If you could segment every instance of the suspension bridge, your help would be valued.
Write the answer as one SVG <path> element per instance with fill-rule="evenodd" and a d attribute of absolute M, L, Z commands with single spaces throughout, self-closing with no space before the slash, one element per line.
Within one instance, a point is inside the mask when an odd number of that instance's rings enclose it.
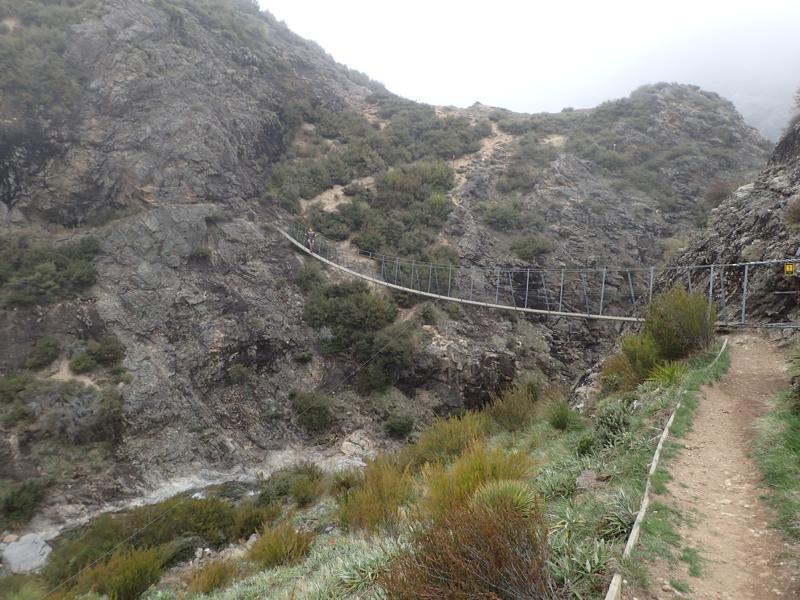
<path fill-rule="evenodd" d="M 797 299 L 798 284 L 790 284 L 784 274 L 784 266 L 800 259 L 783 259 L 751 262 L 658 268 L 593 267 L 581 268 L 521 268 L 494 266 L 466 266 L 425 262 L 367 251 L 316 235 L 310 244 L 305 225 L 295 221 L 287 226 L 276 225 L 276 229 L 299 250 L 336 270 L 371 283 L 410 294 L 469 305 L 555 317 L 566 317 L 619 322 L 643 322 L 646 308 L 653 296 L 658 278 L 684 285 L 689 291 L 702 290 L 722 318 L 719 327 L 800 327 L 793 323 L 752 323 L 747 316 L 751 281 L 774 277 L 786 290 L 773 292 L 779 294 L 792 294 Z"/>

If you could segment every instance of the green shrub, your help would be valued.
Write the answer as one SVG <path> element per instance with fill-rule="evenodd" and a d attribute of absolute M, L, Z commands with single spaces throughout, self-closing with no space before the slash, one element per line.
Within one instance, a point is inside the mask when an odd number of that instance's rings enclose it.
<path fill-rule="evenodd" d="M 30 385 L 35 382 L 35 378 L 30 373 L 14 373 L 0 377 L 0 404 L 10 404 L 19 400 L 23 391 Z"/>
<path fill-rule="evenodd" d="M 231 537 L 235 529 L 234 509 L 226 502 L 218 498 L 188 499 L 184 496 L 178 496 L 158 503 L 140 507 L 118 514 L 105 513 L 93 520 L 84 528 L 65 537 L 55 545 L 43 573 L 49 583 L 56 585 L 79 572 L 82 568 L 102 557 L 104 553 L 120 545 L 124 548 L 156 548 L 183 538 L 199 537 L 203 544 L 216 548 L 235 538 Z M 158 518 L 167 511 L 169 518 Z"/>
<path fill-rule="evenodd" d="M 312 260 L 306 260 L 298 270 L 294 278 L 294 282 L 305 292 L 309 292 L 322 284 L 324 280 L 321 269 L 316 261 Z"/>
<path fill-rule="evenodd" d="M 25 368 L 36 370 L 49 366 L 59 356 L 61 349 L 60 342 L 54 338 L 41 338 L 35 342 L 29 354 L 25 364 Z"/>
<path fill-rule="evenodd" d="M 230 382 L 236 384 L 242 384 L 248 382 L 253 376 L 252 370 L 246 365 L 239 363 L 234 363 L 228 370 L 227 376 Z"/>
<path fill-rule="evenodd" d="M 634 335 L 627 335 L 622 338 L 622 351 L 627 358 L 638 382 L 642 382 L 646 379 L 650 372 L 660 359 L 658 348 L 655 341 L 651 335 L 645 332 Z"/>
<path fill-rule="evenodd" d="M 618 352 L 604 361 L 600 376 L 600 380 L 604 391 L 627 391 L 635 389 L 640 382 L 627 356 L 622 352 Z"/>
<path fill-rule="evenodd" d="M 77 586 L 79 590 L 85 593 L 89 591 L 108 596 L 110 600 L 136 600 L 153 584 L 159 580 L 165 560 L 165 550 L 160 548 L 152 548 L 144 550 L 121 550 L 114 553 L 107 563 L 101 563 L 91 567 L 80 576 Z"/>
<path fill-rule="evenodd" d="M 703 294 L 698 291 L 690 294 L 679 285 L 666 292 L 655 296 L 648 309 L 645 319 L 644 331 L 652 337 L 662 358 L 669 360 L 684 358 L 692 352 L 703 349 L 709 346 L 714 337 L 716 317 L 716 312 L 713 306 L 709 306 Z"/>
<path fill-rule="evenodd" d="M 436 598 L 458 600 L 481 598 L 521 598 L 542 599 L 554 597 L 548 565 L 547 527 L 541 509 L 529 514 L 504 504 L 496 508 L 467 504 L 428 527 L 419 529 L 412 538 L 410 550 L 399 555 L 378 582 L 390 598 L 409 600 L 420 598 Z"/>
<path fill-rule="evenodd" d="M 398 439 L 405 439 L 412 432 L 414 425 L 414 419 L 412 416 L 403 414 L 393 413 L 388 417 L 384 423 L 384 429 L 389 436 Z"/>
<path fill-rule="evenodd" d="M 337 497 L 344 495 L 354 488 L 358 487 L 364 481 L 364 475 L 362 470 L 354 467 L 350 467 L 334 473 L 331 479 L 330 490 L 333 495 Z"/>
<path fill-rule="evenodd" d="M 322 432 L 329 429 L 335 424 L 336 420 L 333 411 L 333 405 L 331 399 L 327 396 L 323 394 L 315 392 L 293 392 L 291 396 L 293 410 L 295 413 L 298 423 L 307 431 L 314 433 Z"/>
<path fill-rule="evenodd" d="M 67 244 L 49 245 L 37 242 L 25 235 L 0 236 L 0 305 L 21 307 L 48 303 L 72 297 L 79 292 L 95 283 L 96 273 L 92 261 L 100 246 L 96 239 L 88 237 Z"/>
<path fill-rule="evenodd" d="M 317 466 L 311 463 L 305 462 L 294 466 L 280 469 L 272 473 L 261 485 L 261 489 L 258 499 L 259 506 L 267 506 L 282 501 L 290 496 L 294 498 L 296 493 L 301 499 L 306 500 L 309 494 L 316 492 L 315 500 L 321 493 L 323 473 Z"/>
<path fill-rule="evenodd" d="M 284 522 L 273 527 L 265 528 L 262 534 L 250 547 L 247 556 L 251 560 L 263 568 L 272 568 L 277 566 L 297 564 L 306 556 L 313 540 L 313 534 L 298 531 L 288 522 Z"/>
<path fill-rule="evenodd" d="M 596 446 L 603 447 L 615 444 L 621 436 L 630 426 L 630 415 L 627 409 L 623 403 L 619 401 L 613 401 L 605 404 L 600 408 L 595 416 L 595 420 L 594 437 Z"/>
<path fill-rule="evenodd" d="M 552 402 L 548 407 L 547 414 L 548 421 L 553 428 L 562 431 L 567 431 L 580 425 L 580 419 L 577 413 L 570 408 L 567 400 L 557 400 Z"/>
<path fill-rule="evenodd" d="M 296 479 L 292 482 L 290 491 L 293 501 L 300 507 L 305 507 L 317 501 L 324 491 L 324 485 L 322 479 L 314 478 L 303 476 Z"/>
<path fill-rule="evenodd" d="M 90 340 L 87 344 L 87 353 L 99 364 L 110 367 L 116 365 L 123 360 L 125 353 L 125 349 L 121 342 L 114 335 L 104 337 L 99 340 Z"/>
<path fill-rule="evenodd" d="M 436 313 L 432 305 L 428 303 L 424 303 L 420 308 L 418 313 L 421 321 L 425 324 L 432 325 L 436 323 Z"/>
<path fill-rule="evenodd" d="M 187 580 L 186 590 L 189 595 L 206 594 L 226 587 L 232 582 L 241 574 L 241 570 L 239 566 L 231 560 L 225 559 L 218 559 L 207 563 L 198 568 L 194 569 L 190 574 Z"/>
<path fill-rule="evenodd" d="M 39 600 L 46 597 L 49 590 L 46 587 L 43 581 L 37 575 L 6 574 L 2 579 L 2 584 L 0 594 L 0 600 Z"/>
<path fill-rule="evenodd" d="M 606 540 L 621 539 L 625 539 L 630 532 L 638 515 L 640 500 L 621 490 L 605 502 L 604 507 L 604 512 L 598 524 L 598 531 L 601 537 Z"/>
<path fill-rule="evenodd" d="M 3 523 L 16 527 L 21 527 L 27 525 L 36 513 L 44 500 L 48 487 L 47 483 L 41 480 L 32 480 L 9 487 L 0 498 L 0 529 L 4 528 Z"/>
<path fill-rule="evenodd" d="M 428 465 L 423 471 L 423 475 L 426 491 L 422 504 L 423 509 L 428 516 L 436 520 L 444 518 L 468 500 L 474 491 L 489 481 L 522 479 L 530 476 L 533 466 L 530 458 L 524 453 L 507 453 L 501 448 L 497 447 L 490 449 L 478 441 L 465 451 L 449 466 L 440 463 Z"/>
<path fill-rule="evenodd" d="M 69 363 L 70 370 L 75 374 L 84 374 L 92 371 L 97 367 L 97 363 L 95 359 L 87 353 L 81 353 L 72 358 Z"/>
<path fill-rule="evenodd" d="M 212 257 L 213 253 L 212 249 L 207 246 L 199 245 L 194 247 L 191 251 L 190 258 L 199 261 L 208 261 Z"/>
<path fill-rule="evenodd" d="M 396 455 L 380 455 L 368 462 L 364 470 L 363 478 L 357 486 L 353 487 L 339 497 L 339 515 L 342 525 L 352 530 L 362 530 L 368 532 L 374 532 L 383 527 L 394 528 L 400 521 L 400 510 L 411 498 L 414 480 Z"/>
<path fill-rule="evenodd" d="M 507 431 L 518 431 L 528 426 L 534 419 L 536 406 L 541 394 L 542 383 L 540 379 L 532 377 L 519 383 L 496 399 L 492 403 L 485 411 L 498 426 Z"/>
<path fill-rule="evenodd" d="M 292 357 L 294 361 L 300 364 L 307 364 L 313 360 L 313 355 L 311 351 L 306 350 L 303 350 L 293 353 Z"/>
<path fill-rule="evenodd" d="M 584 456 L 590 454 L 594 448 L 595 439 L 593 433 L 586 433 L 579 438 L 576 448 L 576 452 L 578 456 Z"/>
<path fill-rule="evenodd" d="M 416 443 L 407 447 L 402 453 L 402 461 L 413 469 L 428 463 L 443 462 L 448 462 L 457 456 L 474 442 L 487 436 L 490 428 L 490 421 L 486 413 L 466 413 L 462 418 L 439 419 L 423 432 Z"/>
<path fill-rule="evenodd" d="M 452 319 L 457 321 L 462 319 L 464 316 L 464 311 L 460 303 L 454 302 L 445 302 L 443 306 L 444 312 Z"/>
<path fill-rule="evenodd" d="M 330 285 L 314 289 L 304 307 L 304 318 L 309 325 L 316 328 L 327 327 L 331 332 L 331 339 L 324 340 L 321 346 L 323 351 L 330 354 L 356 348 L 356 353 L 363 345 L 368 351 L 372 346 L 372 342 L 377 332 L 391 323 L 396 318 L 397 310 L 392 302 L 371 293 L 367 285 L 359 280 L 347 283 Z"/>
<path fill-rule="evenodd" d="M 552 243 L 546 237 L 539 235 L 530 235 L 523 238 L 518 238 L 513 241 L 511 245 L 511 250 L 521 259 L 527 262 L 532 262 L 542 255 L 552 251 Z"/>
<path fill-rule="evenodd" d="M 235 512 L 232 524 L 228 532 L 228 539 L 233 540 L 249 539 L 249 536 L 260 531 L 266 526 L 272 523 L 280 516 L 282 511 L 280 505 L 275 503 L 263 506 L 249 502 L 245 502 L 238 506 Z"/>

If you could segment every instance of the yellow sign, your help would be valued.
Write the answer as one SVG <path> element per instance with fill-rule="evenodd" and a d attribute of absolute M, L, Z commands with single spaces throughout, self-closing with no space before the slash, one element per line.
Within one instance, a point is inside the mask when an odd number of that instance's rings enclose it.
<path fill-rule="evenodd" d="M 784 266 L 784 272 L 785 276 L 794 276 L 795 274 L 795 264 L 791 263 L 785 263 Z"/>

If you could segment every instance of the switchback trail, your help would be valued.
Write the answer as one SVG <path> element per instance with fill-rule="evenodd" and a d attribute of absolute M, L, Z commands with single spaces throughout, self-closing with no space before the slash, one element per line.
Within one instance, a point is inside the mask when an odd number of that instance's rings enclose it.
<path fill-rule="evenodd" d="M 660 560 L 651 568 L 651 581 L 656 593 L 651 598 L 672 598 L 679 595 L 669 588 L 669 580 L 687 582 L 691 589 L 682 596 L 700 600 L 760 600 L 800 598 L 800 582 L 793 580 L 788 557 L 789 547 L 770 526 L 773 516 L 760 498 L 766 491 L 759 484 L 759 470 L 751 457 L 756 419 L 766 411 L 768 400 L 788 386 L 787 361 L 766 339 L 753 335 L 741 335 L 730 338 L 731 368 L 715 385 L 702 387 L 691 431 L 680 441 L 684 447 L 666 465 L 672 476 L 666 495 L 656 496 L 656 500 L 678 510 L 684 519 L 678 528 L 683 546 L 698 550 L 703 560 L 700 577 L 689 577 L 685 563 L 670 564 Z M 642 600 L 648 595 L 639 593 L 637 599 Z"/>

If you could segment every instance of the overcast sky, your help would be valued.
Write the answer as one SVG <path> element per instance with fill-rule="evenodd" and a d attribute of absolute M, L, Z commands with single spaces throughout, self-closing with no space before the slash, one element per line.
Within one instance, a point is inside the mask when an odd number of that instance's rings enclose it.
<path fill-rule="evenodd" d="M 609 98 L 623 97 L 641 84 L 662 81 L 698 84 L 732 99 L 746 118 L 774 140 L 788 120 L 793 91 L 800 86 L 800 2 L 796 0 L 675 0 L 655 2 L 644 0 L 516 0 L 471 1 L 439 0 L 327 0 L 259 0 L 263 7 L 301 36 L 316 41 L 338 61 L 369 75 L 403 97 L 434 104 L 466 106 L 476 101 L 524 112 L 557 111 L 566 106 L 589 107 Z"/>

